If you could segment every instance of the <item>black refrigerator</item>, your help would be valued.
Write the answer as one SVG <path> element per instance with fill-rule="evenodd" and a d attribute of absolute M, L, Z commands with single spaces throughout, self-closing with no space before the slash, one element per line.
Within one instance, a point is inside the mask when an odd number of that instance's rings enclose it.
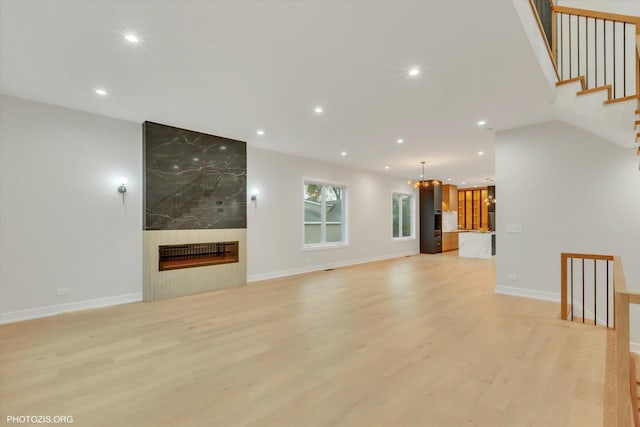
<path fill-rule="evenodd" d="M 420 186 L 419 195 L 420 241 L 420 252 L 428 254 L 442 253 L 442 185 L 441 181 L 433 180 L 428 181 L 422 181 Z"/>

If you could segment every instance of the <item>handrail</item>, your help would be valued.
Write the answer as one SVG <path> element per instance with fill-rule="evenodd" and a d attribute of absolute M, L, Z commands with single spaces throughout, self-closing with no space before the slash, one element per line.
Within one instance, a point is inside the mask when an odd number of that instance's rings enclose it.
<path fill-rule="evenodd" d="M 557 79 L 560 80 L 560 76 L 557 65 L 556 60 L 555 48 L 555 43 L 551 42 L 552 46 L 550 48 L 548 40 L 545 34 L 544 28 L 535 4 L 533 0 L 529 0 L 529 3 L 537 23 L 539 29 L 542 36 L 545 41 L 545 45 L 555 72 Z M 555 13 L 553 13 L 553 5 L 551 1 L 550 2 L 552 12 L 551 16 L 552 20 L 551 29 L 552 34 L 551 36 L 552 40 L 554 39 L 555 25 Z"/>
<path fill-rule="evenodd" d="M 601 90 L 608 88 L 608 98 L 606 104 L 637 98 L 640 106 L 640 67 L 635 65 L 639 60 L 637 35 L 640 35 L 640 17 L 560 6 L 552 6 L 552 37 L 551 48 L 559 73 L 559 81 L 568 81 L 578 77 L 584 77 L 582 94 L 588 93 L 588 89 Z M 637 44 L 633 56 L 626 54 L 629 43 Z M 626 32 L 627 25 L 635 25 L 635 38 Z M 635 80 L 626 70 L 635 69 Z"/>
<path fill-rule="evenodd" d="M 555 13 L 563 13 L 573 15 L 578 15 L 587 17 L 626 23 L 633 24 L 640 24 L 640 17 L 628 15 L 616 14 L 605 12 L 596 11 L 555 5 L 552 8 Z"/>
<path fill-rule="evenodd" d="M 631 303 L 640 304 L 640 293 L 629 292 L 627 286 L 622 264 L 620 257 L 616 256 L 614 259 L 614 280 L 615 302 L 615 333 L 616 337 L 615 341 L 616 375 L 616 426 L 627 426 L 632 425 L 632 421 L 638 417 L 633 414 L 635 402 L 631 402 L 631 387 L 635 387 L 635 379 L 631 378 L 630 359 L 630 333 L 629 306 Z"/>
<path fill-rule="evenodd" d="M 614 256 L 610 255 L 570 253 L 561 253 L 561 318 L 564 320 L 574 320 L 574 260 L 582 261 L 582 272 L 581 276 L 582 280 L 582 284 L 580 294 L 582 298 L 582 322 L 585 323 L 585 265 L 584 260 L 593 260 L 593 320 L 594 324 L 598 324 L 597 309 L 597 276 L 597 261 L 605 261 L 606 265 L 606 301 L 605 306 L 606 316 L 606 320 L 601 320 L 600 324 L 605 324 L 608 328 L 610 321 L 609 309 L 614 310 L 609 299 L 609 270 L 610 262 L 614 261 Z M 569 310 L 569 287 L 571 290 L 571 307 Z M 568 273 L 568 264 L 571 264 L 571 271 Z M 569 276 L 571 281 L 570 286 L 568 280 Z"/>

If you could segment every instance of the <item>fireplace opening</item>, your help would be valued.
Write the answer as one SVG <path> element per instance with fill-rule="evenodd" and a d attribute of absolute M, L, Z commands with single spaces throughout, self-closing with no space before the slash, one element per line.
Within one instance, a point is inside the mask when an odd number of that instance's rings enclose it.
<path fill-rule="evenodd" d="M 159 271 L 178 269 L 238 262 L 238 247 L 239 241 L 233 242 L 220 242 L 168 245 L 159 246 Z"/>

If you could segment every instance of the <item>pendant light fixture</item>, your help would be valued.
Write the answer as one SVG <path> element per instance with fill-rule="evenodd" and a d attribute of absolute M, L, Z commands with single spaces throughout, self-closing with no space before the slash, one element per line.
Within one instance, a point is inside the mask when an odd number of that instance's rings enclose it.
<path fill-rule="evenodd" d="M 425 173 L 425 167 L 426 161 L 422 161 L 421 163 L 422 167 L 422 176 L 421 174 L 422 179 L 418 181 L 413 181 L 409 180 L 407 184 L 415 186 L 413 187 L 416 188 L 425 188 L 430 186 L 431 185 L 436 186 L 440 184 L 440 181 L 434 180 L 426 180 L 424 179 Z"/>

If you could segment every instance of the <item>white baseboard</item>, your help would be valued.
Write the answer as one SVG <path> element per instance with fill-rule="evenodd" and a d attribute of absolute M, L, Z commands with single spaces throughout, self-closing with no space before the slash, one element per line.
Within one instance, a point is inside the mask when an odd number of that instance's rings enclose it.
<path fill-rule="evenodd" d="M 510 287 L 497 285 L 495 289 L 496 293 L 542 300 L 560 303 L 560 294 L 558 293 Z M 580 303 L 576 302 L 574 304 L 574 313 L 580 313 L 580 317 L 582 317 L 582 307 Z M 607 320 L 599 316 L 598 315 L 597 319 L 598 325 L 605 325 Z M 593 312 L 587 308 L 584 315 L 588 318 L 593 319 Z"/>
<path fill-rule="evenodd" d="M 640 343 L 631 342 L 630 345 L 630 351 L 639 355 L 640 355 Z"/>
<path fill-rule="evenodd" d="M 275 271 L 275 272 L 248 275 L 247 282 L 253 282 L 272 279 L 289 276 L 313 272 L 320 271 L 332 268 L 337 268 L 372 262 L 380 261 L 408 256 L 416 255 L 420 253 L 413 250 L 413 252 L 398 253 L 366 258 L 335 262 L 298 268 Z"/>
<path fill-rule="evenodd" d="M 530 298 L 554 302 L 560 302 L 560 294 L 558 293 L 542 291 L 527 289 L 517 288 L 499 285 L 496 285 L 495 290 L 496 293 L 508 295 L 515 296 Z"/>
<path fill-rule="evenodd" d="M 10 323 L 50 316 L 62 313 L 97 308 L 142 301 L 142 292 L 129 294 L 81 301 L 71 303 L 61 304 L 3 313 L 0 313 L 0 324 Z"/>

